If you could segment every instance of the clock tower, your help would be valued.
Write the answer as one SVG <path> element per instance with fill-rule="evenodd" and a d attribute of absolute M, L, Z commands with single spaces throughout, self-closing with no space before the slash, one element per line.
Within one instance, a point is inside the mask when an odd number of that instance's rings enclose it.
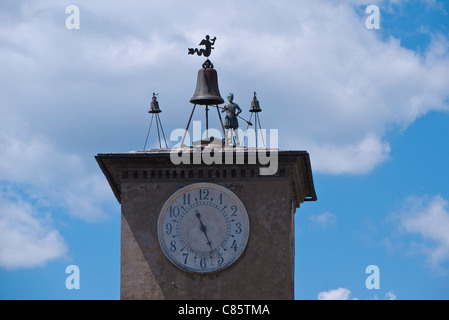
<path fill-rule="evenodd" d="M 191 101 L 194 105 L 192 115 L 197 105 L 206 107 L 206 131 L 208 128 L 208 117 L 209 105 L 218 112 L 225 140 L 210 138 L 206 132 L 206 139 L 193 146 L 185 146 L 185 134 L 179 148 L 173 149 L 164 148 L 123 153 L 97 154 L 96 159 L 121 207 L 121 299 L 190 300 L 253 300 L 294 299 L 294 213 L 303 201 L 316 201 L 309 155 L 306 151 L 284 151 L 272 148 L 250 147 L 240 146 L 232 134 L 236 130 L 235 119 L 239 108 L 229 97 L 229 103 L 223 108 L 228 114 L 223 124 L 218 105 L 224 102 L 219 93 L 217 76 L 212 64 L 208 59 L 198 73 L 197 88 Z M 189 54 L 210 56 L 211 42 L 209 36 L 202 42 L 207 50 L 189 49 Z"/>

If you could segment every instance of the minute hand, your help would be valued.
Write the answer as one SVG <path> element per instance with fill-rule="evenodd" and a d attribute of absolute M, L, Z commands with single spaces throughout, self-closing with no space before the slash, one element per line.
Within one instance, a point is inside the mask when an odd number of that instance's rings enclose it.
<path fill-rule="evenodd" d="M 207 227 L 203 224 L 201 220 L 201 216 L 199 212 L 197 210 L 196 212 L 196 216 L 199 220 L 200 224 L 200 230 L 204 233 L 207 240 L 207 243 L 211 249 L 212 250 L 211 242 L 208 237 L 207 232 Z"/>

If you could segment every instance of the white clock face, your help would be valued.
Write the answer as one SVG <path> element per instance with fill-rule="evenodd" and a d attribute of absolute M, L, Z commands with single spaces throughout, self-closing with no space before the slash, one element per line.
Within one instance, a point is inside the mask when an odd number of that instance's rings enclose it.
<path fill-rule="evenodd" d="M 249 233 L 249 219 L 245 208 L 239 198 L 228 189 L 218 185 L 209 183 L 196 183 L 183 188 L 173 194 L 163 206 L 158 221 L 158 235 L 160 244 L 164 253 L 174 264 L 183 269 L 194 272 L 201 273 L 215 272 L 229 266 L 241 255 L 247 244 Z"/>

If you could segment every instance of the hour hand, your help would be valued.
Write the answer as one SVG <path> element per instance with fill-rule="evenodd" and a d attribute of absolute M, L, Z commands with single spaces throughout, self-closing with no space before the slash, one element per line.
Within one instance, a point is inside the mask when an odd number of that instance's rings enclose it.
<path fill-rule="evenodd" d="M 201 216 L 199 212 L 197 210 L 196 212 L 196 216 L 199 220 L 200 224 L 200 230 L 205 233 L 206 233 L 207 229 L 205 225 L 203 224 L 201 220 Z"/>

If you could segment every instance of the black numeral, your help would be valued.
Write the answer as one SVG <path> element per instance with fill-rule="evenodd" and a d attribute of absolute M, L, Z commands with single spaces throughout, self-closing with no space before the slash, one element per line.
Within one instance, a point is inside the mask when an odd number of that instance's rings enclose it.
<path fill-rule="evenodd" d="M 189 253 L 183 253 L 184 258 L 185 256 L 184 263 L 185 264 L 187 264 L 187 260 L 189 255 Z"/>
<path fill-rule="evenodd" d="M 166 226 L 166 234 L 169 235 L 172 233 L 173 229 L 172 225 L 169 223 L 167 223 Z"/>
<path fill-rule="evenodd" d="M 209 200 L 209 190 L 207 189 L 199 189 L 199 200 Z"/>
<path fill-rule="evenodd" d="M 183 197 L 183 204 L 186 205 L 190 205 L 190 194 L 184 194 Z"/>
<path fill-rule="evenodd" d="M 207 268 L 206 267 L 206 258 L 201 258 L 200 261 L 200 267 L 203 269 Z"/>
<path fill-rule="evenodd" d="M 236 234 L 240 234 L 242 232 L 241 223 L 239 222 L 237 222 L 236 225 L 237 228 L 235 232 Z"/>
<path fill-rule="evenodd" d="M 176 250 L 176 241 L 174 240 L 172 240 L 170 244 L 171 244 L 170 249 L 171 252 L 175 252 Z"/>
<path fill-rule="evenodd" d="M 171 206 L 169 209 L 169 216 L 171 217 L 175 217 L 175 218 L 179 216 L 180 212 L 180 211 L 179 207 L 175 206 Z"/>

